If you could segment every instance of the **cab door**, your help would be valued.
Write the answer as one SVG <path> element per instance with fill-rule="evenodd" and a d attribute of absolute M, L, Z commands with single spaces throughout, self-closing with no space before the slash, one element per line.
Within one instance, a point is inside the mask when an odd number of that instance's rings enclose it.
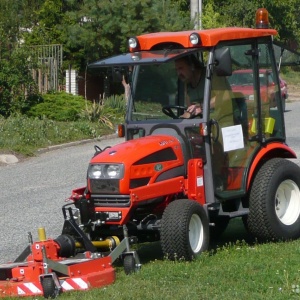
<path fill-rule="evenodd" d="M 220 77 L 214 71 L 212 78 L 210 109 L 211 135 L 211 152 L 215 194 L 222 198 L 230 198 L 245 194 L 248 171 L 251 162 L 262 146 L 274 140 L 285 140 L 279 83 L 275 81 L 273 87 L 274 91 L 267 98 L 263 96 L 265 87 L 260 84 L 260 74 L 267 69 L 276 74 L 276 66 L 274 62 L 272 48 L 270 39 L 263 38 L 259 40 L 253 39 L 237 44 L 220 45 L 220 47 L 228 47 L 230 51 L 232 64 L 232 75 Z M 247 81 L 242 80 L 246 73 Z"/>

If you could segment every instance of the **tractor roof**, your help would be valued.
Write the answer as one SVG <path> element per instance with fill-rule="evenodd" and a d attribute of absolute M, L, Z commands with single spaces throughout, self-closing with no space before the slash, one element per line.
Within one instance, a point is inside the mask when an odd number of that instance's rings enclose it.
<path fill-rule="evenodd" d="M 217 45 L 219 42 L 227 40 L 234 40 L 252 38 L 274 35 L 276 35 L 277 31 L 273 29 L 256 29 L 246 28 L 231 27 L 227 28 L 222 28 L 202 30 L 195 30 L 176 32 L 163 32 L 151 33 L 142 35 L 135 37 L 138 39 L 140 48 L 141 51 L 145 50 L 149 50 L 154 49 L 156 45 L 160 44 L 169 43 L 181 45 L 184 48 L 193 48 L 196 46 L 190 43 L 190 38 L 191 34 L 195 33 L 199 35 L 201 41 L 199 43 L 199 47 L 211 47 Z"/>

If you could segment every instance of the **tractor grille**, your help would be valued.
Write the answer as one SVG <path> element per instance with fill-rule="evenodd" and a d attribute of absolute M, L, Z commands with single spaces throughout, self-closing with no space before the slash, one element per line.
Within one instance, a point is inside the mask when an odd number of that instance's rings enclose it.
<path fill-rule="evenodd" d="M 119 194 L 119 179 L 90 179 L 90 185 L 91 193 L 94 194 L 115 194 L 113 195 Z"/>
<path fill-rule="evenodd" d="M 116 195 L 118 196 L 112 195 L 98 195 L 92 194 L 91 197 L 95 207 L 125 207 L 130 206 L 130 199 L 129 195 Z"/>

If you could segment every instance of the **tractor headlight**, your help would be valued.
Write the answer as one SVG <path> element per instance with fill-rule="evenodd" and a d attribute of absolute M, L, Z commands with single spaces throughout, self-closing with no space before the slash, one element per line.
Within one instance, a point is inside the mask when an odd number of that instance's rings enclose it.
<path fill-rule="evenodd" d="M 200 45 L 201 43 L 201 39 L 198 33 L 195 32 L 191 34 L 189 38 L 190 38 L 190 43 L 193 45 Z"/>
<path fill-rule="evenodd" d="M 124 165 L 122 164 L 91 164 L 88 169 L 88 178 L 93 179 L 119 179 L 123 178 L 124 172 Z"/>
<path fill-rule="evenodd" d="M 106 173 L 109 178 L 120 178 L 120 177 L 122 170 L 121 166 L 119 165 L 109 165 L 108 167 L 107 165 Z"/>
<path fill-rule="evenodd" d="M 103 173 L 103 169 L 101 165 L 90 165 L 90 166 L 88 170 L 88 177 L 92 179 L 97 179 L 101 178 Z"/>
<path fill-rule="evenodd" d="M 128 44 L 129 48 L 135 51 L 139 50 L 140 47 L 138 39 L 135 37 L 131 37 L 130 39 L 129 37 Z"/>

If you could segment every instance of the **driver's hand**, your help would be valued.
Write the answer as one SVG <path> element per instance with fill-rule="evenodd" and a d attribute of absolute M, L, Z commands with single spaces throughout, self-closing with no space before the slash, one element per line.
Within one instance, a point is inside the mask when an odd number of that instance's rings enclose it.
<path fill-rule="evenodd" d="M 184 118 L 191 118 L 196 116 L 202 113 L 202 109 L 200 105 L 198 104 L 194 104 L 190 106 L 189 106 L 185 112 L 179 117 Z"/>
<path fill-rule="evenodd" d="M 200 114 L 201 112 L 202 114 L 202 110 L 200 105 L 198 104 L 194 104 L 190 106 L 189 106 L 187 110 L 192 116 L 196 116 Z"/>

